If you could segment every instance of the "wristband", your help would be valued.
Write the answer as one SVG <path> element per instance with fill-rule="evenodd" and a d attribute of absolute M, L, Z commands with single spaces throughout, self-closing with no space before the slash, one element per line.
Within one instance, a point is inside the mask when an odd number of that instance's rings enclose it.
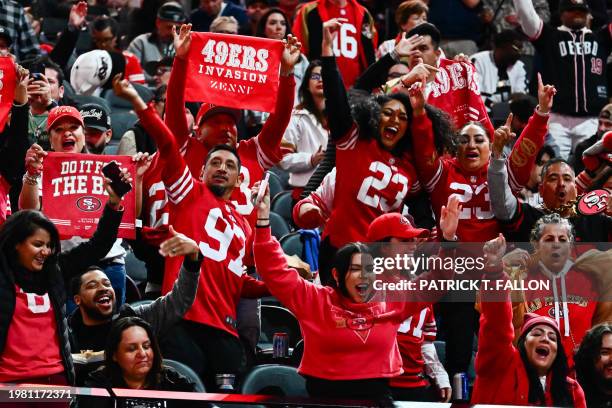
<path fill-rule="evenodd" d="M 38 185 L 38 181 L 40 178 L 40 174 L 34 175 L 32 175 L 27 172 L 26 172 L 23 177 L 22 179 L 23 183 L 30 185 L 36 186 Z"/>
<path fill-rule="evenodd" d="M 257 218 L 258 221 L 269 221 L 269 218 Z"/>
<path fill-rule="evenodd" d="M 396 62 L 399 63 L 400 61 L 400 57 L 398 53 L 394 47 L 389 53 L 390 57 Z"/>
<path fill-rule="evenodd" d="M 550 115 L 550 112 L 542 112 L 540 109 L 540 105 L 537 105 L 535 110 L 537 114 L 541 116 L 545 116 L 545 117 Z"/>
<path fill-rule="evenodd" d="M 266 228 L 270 227 L 270 223 L 264 225 L 260 225 L 258 224 L 257 223 L 256 228 Z"/>

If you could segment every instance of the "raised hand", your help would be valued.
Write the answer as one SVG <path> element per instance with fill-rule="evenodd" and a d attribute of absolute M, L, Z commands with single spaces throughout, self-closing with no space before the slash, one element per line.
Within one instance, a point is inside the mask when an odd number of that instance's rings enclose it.
<path fill-rule="evenodd" d="M 348 19 L 344 18 L 333 18 L 323 23 L 322 56 L 333 56 L 333 41 L 334 37 L 342 25 L 343 24 L 348 22 Z"/>
<path fill-rule="evenodd" d="M 506 249 L 506 241 L 504 236 L 501 232 L 497 238 L 491 240 L 486 242 L 483 248 L 486 266 L 491 267 L 495 267 L 501 265 L 501 261 L 505 253 Z"/>
<path fill-rule="evenodd" d="M 256 204 L 258 221 L 260 220 L 265 221 L 261 224 L 269 224 L 270 204 L 270 195 L 269 184 L 266 188 L 264 197 L 257 206 Z M 251 200 L 255 205 L 258 194 L 261 181 L 257 181 L 251 189 Z"/>
<path fill-rule="evenodd" d="M 494 140 L 492 146 L 492 153 L 495 158 L 501 158 L 502 156 L 504 147 L 508 144 L 509 141 L 516 137 L 516 133 L 512 132 L 511 125 L 513 119 L 513 115 L 514 114 L 510 113 L 504 125 L 495 130 L 494 136 Z"/>
<path fill-rule="evenodd" d="M 538 82 L 538 110 L 542 113 L 547 113 L 551 110 L 553 102 L 554 95 L 556 94 L 556 88 L 552 85 L 544 85 L 542 79 L 541 74 L 539 73 L 537 74 Z"/>
<path fill-rule="evenodd" d="M 78 3 L 73 5 L 70 10 L 69 19 L 68 24 L 79 29 L 83 28 L 86 23 L 86 18 L 88 11 L 88 7 L 87 2 L 83 1 L 79 1 Z"/>
<path fill-rule="evenodd" d="M 40 74 L 38 78 L 28 78 L 27 90 L 29 97 L 30 97 L 45 106 L 48 106 L 51 102 L 51 89 L 48 80 L 44 74 Z"/>
<path fill-rule="evenodd" d="M 399 42 L 395 46 L 395 50 L 397 54 L 401 57 L 407 57 L 411 56 L 414 52 L 416 48 L 424 42 L 424 37 L 420 35 L 416 34 L 411 36 L 412 37 L 407 37 L 407 33 L 403 33 L 401 38 Z"/>
<path fill-rule="evenodd" d="M 186 256 L 193 261 L 197 261 L 199 256 L 200 251 L 196 242 L 183 234 L 179 233 L 174 230 L 172 224 L 169 227 L 169 233 L 172 237 L 161 243 L 159 251 L 160 254 L 165 257 Z"/>
<path fill-rule="evenodd" d="M 281 59 L 281 73 L 286 74 L 292 71 L 295 65 L 299 60 L 301 55 L 301 44 L 297 38 L 290 34 L 283 41 L 284 48 Z"/>
<path fill-rule="evenodd" d="M 25 157 L 25 166 L 27 174 L 31 176 L 38 177 L 42 173 L 43 169 L 43 162 L 48 153 L 44 151 L 42 147 L 35 143 L 27 150 Z"/>
<path fill-rule="evenodd" d="M 435 74 L 439 72 L 438 68 L 426 64 L 420 63 L 412 68 L 410 72 L 404 75 L 401 79 L 402 84 L 408 89 L 411 85 L 416 82 L 421 82 L 424 84 L 433 80 L 435 76 Z"/>
<path fill-rule="evenodd" d="M 28 97 L 27 88 L 29 80 L 29 71 L 20 65 L 15 63 L 16 79 L 15 77 L 16 86 L 15 90 L 14 99 L 15 103 L 20 105 L 24 104 L 28 101 Z"/>
<path fill-rule="evenodd" d="M 412 84 L 408 90 L 408 94 L 412 108 L 413 112 L 413 116 L 419 116 L 425 113 L 424 107 L 425 105 L 424 87 L 423 82 L 416 82 Z"/>
<path fill-rule="evenodd" d="M 453 194 L 448 197 L 446 206 L 441 206 L 440 222 L 440 226 L 444 239 L 451 241 L 455 240 L 459 219 L 462 208 L 461 202 L 457 196 Z"/>
<path fill-rule="evenodd" d="M 122 74 L 117 74 L 113 79 L 113 91 L 117 96 L 125 99 L 132 103 L 133 106 L 136 111 L 141 111 L 147 108 L 146 104 L 139 95 L 131 83 L 125 79 L 121 79 Z"/>
<path fill-rule="evenodd" d="M 149 155 L 149 153 L 138 152 L 138 153 L 132 156 L 132 162 L 134 162 L 136 167 L 136 178 L 139 179 L 143 176 L 150 167 L 152 160 L 152 156 Z"/>
<path fill-rule="evenodd" d="M 191 32 L 192 24 L 181 24 L 178 34 L 175 26 L 172 27 L 172 31 L 174 39 L 174 43 L 175 53 L 176 57 L 183 59 L 187 58 L 190 48 L 192 38 L 191 37 Z"/>
<path fill-rule="evenodd" d="M 111 185 L 112 181 L 108 178 L 105 177 L 104 180 L 103 185 L 105 189 L 109 196 L 109 203 L 115 208 L 119 207 L 123 196 L 119 196 L 113 189 Z M 124 183 L 132 184 L 133 180 L 129 171 L 125 168 L 120 168 L 121 181 L 126 182 Z"/>

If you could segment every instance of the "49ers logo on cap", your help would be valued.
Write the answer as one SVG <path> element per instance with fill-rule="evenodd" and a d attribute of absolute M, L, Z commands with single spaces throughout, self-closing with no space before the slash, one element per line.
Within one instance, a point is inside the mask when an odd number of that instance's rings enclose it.
<path fill-rule="evenodd" d="M 400 224 L 405 225 L 411 225 L 409 221 L 406 217 L 402 216 L 401 218 L 400 216 Z"/>

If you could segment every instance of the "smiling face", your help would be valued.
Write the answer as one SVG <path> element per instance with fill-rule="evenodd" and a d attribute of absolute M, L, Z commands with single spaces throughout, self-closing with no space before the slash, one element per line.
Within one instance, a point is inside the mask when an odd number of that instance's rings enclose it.
<path fill-rule="evenodd" d="M 216 196 L 227 199 L 235 187 L 239 187 L 241 182 L 241 176 L 237 158 L 232 152 L 225 150 L 217 150 L 209 158 L 202 172 L 202 179 Z"/>
<path fill-rule="evenodd" d="M 272 39 L 281 40 L 286 37 L 287 27 L 286 21 L 283 15 L 279 13 L 271 13 L 266 20 L 264 33 L 266 38 Z"/>
<path fill-rule="evenodd" d="M 463 128 L 458 136 L 457 159 L 462 169 L 469 172 L 472 172 L 480 169 L 488 163 L 490 155 L 490 141 L 483 128 L 477 125 L 471 124 Z"/>
<path fill-rule="evenodd" d="M 75 119 L 70 117 L 66 117 L 56 121 L 50 131 L 50 142 L 52 150 L 56 152 L 71 153 L 78 153 L 82 152 L 85 141 L 85 137 L 83 128 L 79 122 Z"/>
<path fill-rule="evenodd" d="M 547 167 L 546 172 L 539 187 L 540 194 L 546 207 L 550 209 L 554 209 L 566 204 L 570 201 L 575 201 L 577 194 L 574 171 L 568 164 L 561 162 L 556 162 Z"/>
<path fill-rule="evenodd" d="M 569 258 L 571 250 L 571 237 L 566 224 L 545 224 L 542 230 L 541 236 L 535 247 L 538 252 L 541 261 L 552 273 L 559 273 Z"/>
<path fill-rule="evenodd" d="M 42 271 L 46 259 L 53 253 L 53 249 L 51 245 L 51 237 L 48 231 L 39 227 L 34 233 L 15 246 L 19 263 L 22 267 L 31 272 L 38 272 Z"/>
<path fill-rule="evenodd" d="M 123 377 L 132 381 L 140 381 L 144 380 L 152 368 L 154 359 L 154 353 L 151 346 L 151 342 L 145 329 L 139 326 L 131 326 L 122 332 L 121 340 L 113 356 L 113 360 L 121 367 Z"/>
<path fill-rule="evenodd" d="M 525 347 L 527 360 L 536 371 L 539 376 L 544 376 L 549 372 L 557 355 L 557 333 L 553 328 L 545 324 L 538 324 L 531 329 L 525 337 Z"/>
<path fill-rule="evenodd" d="M 602 338 L 599 354 L 596 358 L 594 366 L 595 371 L 598 375 L 608 387 L 608 390 L 612 389 L 612 334 L 605 334 Z"/>
<path fill-rule="evenodd" d="M 408 128 L 408 115 L 405 106 L 399 101 L 394 99 L 385 103 L 382 108 L 381 112 L 379 128 L 380 139 L 382 144 L 386 150 L 392 150 L 405 135 Z"/>
<path fill-rule="evenodd" d="M 84 320 L 88 320 L 91 323 L 103 323 L 109 320 L 112 316 L 115 303 L 115 293 L 110 281 L 105 273 L 99 270 L 92 270 L 82 275 L 78 294 L 74 298 L 75 303 L 79 306 L 81 312 L 84 316 Z"/>
<path fill-rule="evenodd" d="M 365 303 L 371 298 L 374 292 L 373 283 L 374 279 L 374 275 L 372 271 L 372 258 L 368 255 L 364 256 L 360 253 L 353 254 L 346 274 L 344 280 L 344 284 L 347 290 L 350 300 L 355 303 Z M 333 268 L 332 273 L 337 283 L 339 278 L 337 270 Z"/>

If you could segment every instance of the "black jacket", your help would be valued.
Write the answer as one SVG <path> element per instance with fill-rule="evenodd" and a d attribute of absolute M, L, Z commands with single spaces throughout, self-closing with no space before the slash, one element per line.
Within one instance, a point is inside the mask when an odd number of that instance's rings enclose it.
<path fill-rule="evenodd" d="M 59 338 L 60 352 L 68 381 L 70 384 L 74 383 L 74 369 L 70 351 L 69 337 L 65 304 L 67 296 L 65 286 L 66 281 L 81 273 L 96 260 L 103 258 L 110 250 L 117 238 L 117 232 L 124 211 L 115 211 L 107 205 L 100 220 L 96 231 L 91 239 L 67 251 L 60 253 L 56 267 L 52 269 L 48 291 L 49 297 L 54 311 Z M 0 252 L 0 355 L 4 350 L 10 325 L 14 314 L 16 298 L 14 273 L 9 266 L 8 260 Z"/>
<path fill-rule="evenodd" d="M 145 388 L 148 390 L 188 392 L 195 392 L 195 384 L 180 374 L 172 368 L 167 366 L 162 366 L 159 384 L 153 387 Z M 79 407 L 96 408 L 117 408 L 133 406 L 137 399 L 129 398 L 117 398 L 116 406 L 111 398 L 105 398 L 79 397 Z M 128 388 L 124 381 L 114 384 L 106 373 L 103 366 L 90 373 L 85 383 L 85 387 L 100 388 Z M 202 406 L 201 402 L 182 400 L 167 400 L 167 408 L 177 407 Z M 147 399 L 143 400 L 150 404 L 145 406 L 154 406 L 151 404 L 158 400 Z"/>

